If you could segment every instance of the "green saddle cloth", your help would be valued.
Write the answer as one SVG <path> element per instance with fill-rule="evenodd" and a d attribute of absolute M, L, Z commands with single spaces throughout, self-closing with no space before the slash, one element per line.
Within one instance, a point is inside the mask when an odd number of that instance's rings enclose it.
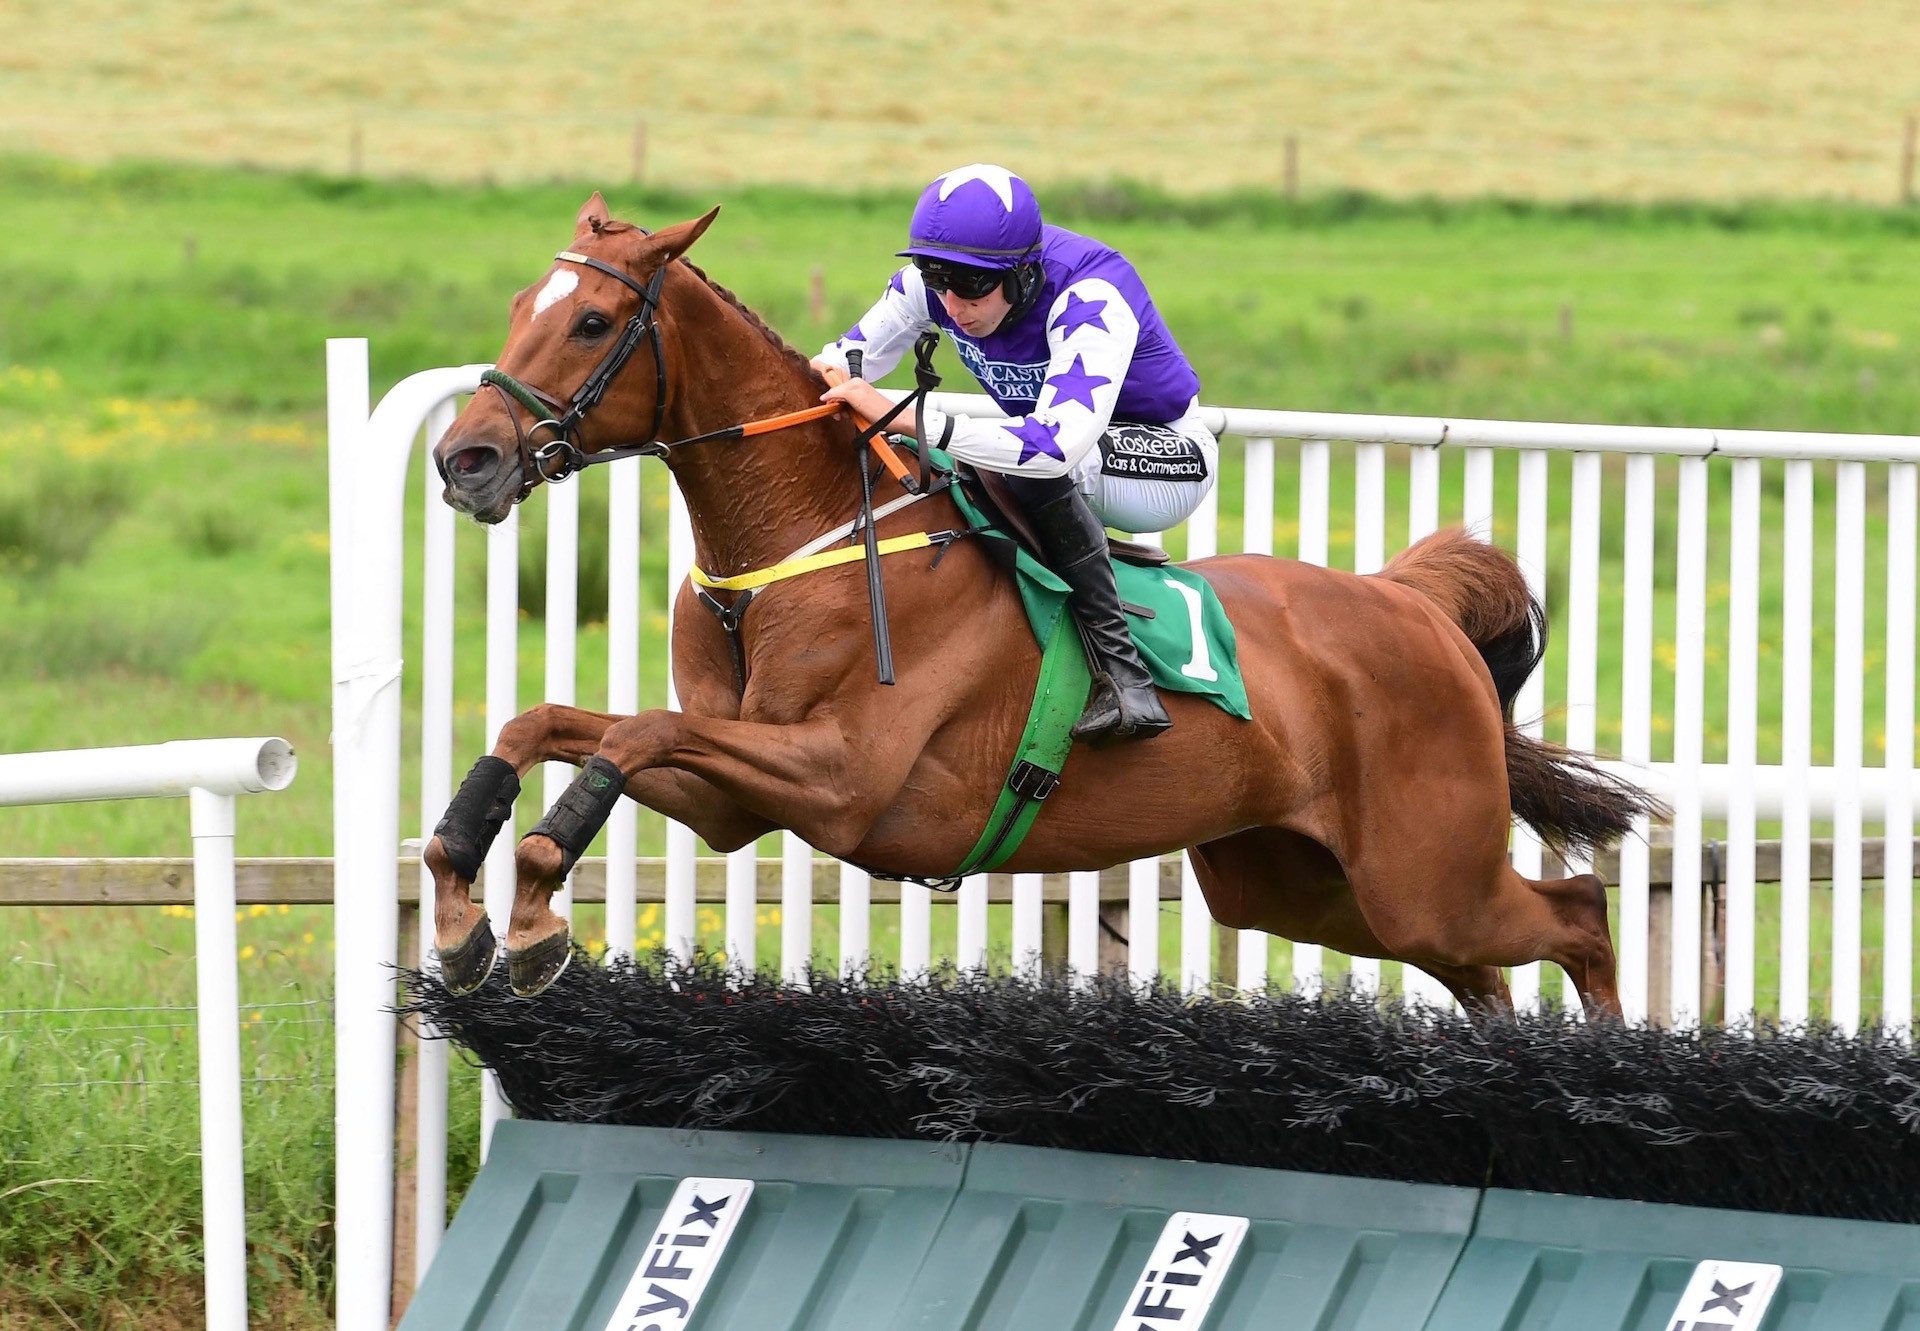
<path fill-rule="evenodd" d="M 1135 642 L 1156 683 L 1162 689 L 1202 696 L 1238 719 L 1251 718 L 1237 657 L 1235 631 L 1213 587 L 1195 573 L 1169 565 L 1151 568 L 1115 561 L 1116 584 L 1121 601 L 1152 611 L 1152 618 L 1129 613 L 1127 619 Z M 1066 610 L 1069 591 L 1066 583 L 998 529 L 957 483 L 948 491 L 972 526 L 992 538 L 1004 540 L 1015 553 L 1016 582 L 1036 639 L 1044 649 Z M 936 450 L 931 458 L 950 467 L 945 455 Z"/>

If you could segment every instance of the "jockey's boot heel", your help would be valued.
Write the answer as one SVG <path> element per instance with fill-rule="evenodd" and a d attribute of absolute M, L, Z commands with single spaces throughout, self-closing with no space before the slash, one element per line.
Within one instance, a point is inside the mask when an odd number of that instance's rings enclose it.
<path fill-rule="evenodd" d="M 1076 487 L 1031 508 L 1028 512 L 1052 570 L 1071 587 L 1070 605 L 1092 653 L 1093 685 L 1085 711 L 1071 733 L 1099 745 L 1114 741 L 1151 738 L 1169 729 L 1172 723 L 1132 639 L 1117 591 L 1104 528 Z"/>

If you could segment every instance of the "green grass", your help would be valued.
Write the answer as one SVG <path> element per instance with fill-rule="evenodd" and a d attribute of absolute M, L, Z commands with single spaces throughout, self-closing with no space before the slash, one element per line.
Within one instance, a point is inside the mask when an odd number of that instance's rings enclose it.
<path fill-rule="evenodd" d="M 328 336 L 371 336 L 376 393 L 415 368 L 490 358 L 504 332 L 506 302 L 565 240 L 586 184 L 470 189 L 140 166 L 99 170 L 16 158 L 0 166 L 0 580 L 0 751 L 131 743 L 193 735 L 284 733 L 301 753 L 294 788 L 241 804 L 241 854 L 326 854 L 330 843 L 328 574 L 322 341 Z M 1054 216 L 1113 240 L 1137 258 L 1215 403 L 1334 410 L 1901 432 L 1920 416 L 1920 387 L 1908 370 L 1920 320 L 1905 273 L 1920 231 L 1910 215 L 1840 207 L 1602 207 L 1316 198 L 1292 206 L 1251 194 L 1183 200 L 1124 188 L 1058 196 Z M 159 911 L 10 911 L 0 979 L 0 1191 L 31 1184 L 0 1212 L 0 1324 L 59 1325 L 56 1305 L 84 1325 L 162 1324 L 192 1299 L 197 1170 L 191 1030 L 191 922 Z M 290 1327 L 318 1326 L 329 1251 L 323 1227 L 330 1059 L 328 913 L 308 910 L 241 921 L 247 1042 L 256 1313 Z M 807 350 L 857 317 L 886 274 L 911 197 L 735 189 L 697 258 Z M 175 802 L 0 811 L 0 855 L 186 854 L 185 809 Z M 482 533 L 460 527 L 457 762 L 480 746 Z M 664 489 L 649 473 L 643 539 L 643 697 L 663 696 Z M 1716 466 L 1712 498 L 1718 563 L 1709 578 L 1708 757 L 1724 745 L 1727 475 Z M 1830 748 L 1832 470 L 1818 468 L 1815 751 Z M 1884 526 L 1876 477 L 1868 534 L 1867 761 L 1878 760 Z M 1655 712 L 1672 696 L 1674 470 L 1661 467 Z M 1618 699 L 1620 486 L 1611 462 L 1602 578 L 1601 699 Z M 614 211 L 652 224 L 694 214 L 708 197 L 616 191 Z M 1762 761 L 1778 750 L 1778 653 L 1760 658 Z M 1553 606 L 1565 603 L 1566 459 L 1555 459 Z M 603 697 L 604 625 L 580 636 L 581 701 Z M 521 623 L 520 699 L 540 694 L 542 622 Z M 1283 444 L 1276 503 L 1278 548 L 1292 549 L 1295 475 Z M 1775 544 L 1763 566 L 1762 636 L 1778 635 L 1781 573 Z M 1222 549 L 1237 544 L 1242 491 L 1236 466 L 1222 482 Z M 1405 458 L 1390 469 L 1388 547 L 1405 539 Z M 1548 707 L 1564 696 L 1563 635 L 1547 662 Z M 1498 491 L 1510 539 L 1516 463 L 1500 459 Z M 834 959 L 837 912 L 814 915 L 818 956 Z M 1351 463 L 1336 450 L 1335 512 L 1352 492 Z M 1162 961 L 1178 957 L 1178 917 L 1162 919 Z M 1774 953 L 1771 897 L 1762 895 L 1762 958 Z M 815 319 L 806 293 L 817 266 L 829 298 Z M 1350 559 L 1352 530 L 1335 518 L 1333 559 Z M 1461 477 L 1449 464 L 1442 509 L 1457 514 Z M 414 550 L 424 501 L 416 484 L 406 510 Z M 419 681 L 407 675 L 410 772 Z M 761 919 L 762 957 L 774 956 L 778 922 Z M 1768 469 L 1767 503 L 1777 532 L 1779 472 Z M 875 917 L 876 951 L 895 945 L 884 911 Z M 719 946 L 719 915 L 702 913 L 704 941 Z M 1868 951 L 1878 948 L 1877 900 L 1868 901 Z M 1274 973 L 1286 975 L 1291 949 L 1274 943 Z M 645 822 L 642 849 L 659 847 L 658 821 Z M 105 1258 L 74 1234 L 108 1235 Z M 1601 744 L 1618 736 L 1603 704 Z"/>

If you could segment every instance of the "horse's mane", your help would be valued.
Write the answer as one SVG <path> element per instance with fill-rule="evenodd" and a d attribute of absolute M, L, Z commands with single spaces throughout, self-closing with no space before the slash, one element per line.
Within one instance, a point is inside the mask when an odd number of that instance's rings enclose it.
<path fill-rule="evenodd" d="M 791 345 L 761 317 L 732 292 L 715 281 L 683 255 L 680 261 L 711 290 L 738 313 L 811 382 L 824 389 L 826 381 L 813 369 L 810 359 Z M 608 219 L 594 223 L 594 234 L 611 234 L 642 229 L 635 224 L 617 219 Z"/>
<path fill-rule="evenodd" d="M 826 382 L 812 366 L 809 358 L 791 345 L 760 316 L 733 293 L 713 280 L 700 268 L 682 256 L 681 262 L 727 304 L 736 311 L 811 382 L 823 388 Z"/>

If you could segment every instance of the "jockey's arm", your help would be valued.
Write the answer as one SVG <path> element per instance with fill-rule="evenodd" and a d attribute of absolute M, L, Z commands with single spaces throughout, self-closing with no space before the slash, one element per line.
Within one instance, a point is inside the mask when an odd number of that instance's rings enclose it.
<path fill-rule="evenodd" d="M 1050 359 L 1034 412 L 1004 421 L 976 420 L 927 407 L 922 413 L 919 435 L 963 462 L 988 470 L 1033 477 L 1054 477 L 1069 474 L 1107 429 L 1138 341 L 1138 321 L 1118 290 L 1102 279 L 1084 279 L 1066 288 L 1046 312 Z"/>
<path fill-rule="evenodd" d="M 911 264 L 895 273 L 879 300 L 841 337 L 827 344 L 811 361 L 817 369 L 830 366 L 843 372 L 848 371 L 848 351 L 861 351 L 863 360 L 860 377 L 872 383 L 881 380 L 897 366 L 917 336 L 934 325 L 926 313 L 926 294 L 919 273 Z"/>

